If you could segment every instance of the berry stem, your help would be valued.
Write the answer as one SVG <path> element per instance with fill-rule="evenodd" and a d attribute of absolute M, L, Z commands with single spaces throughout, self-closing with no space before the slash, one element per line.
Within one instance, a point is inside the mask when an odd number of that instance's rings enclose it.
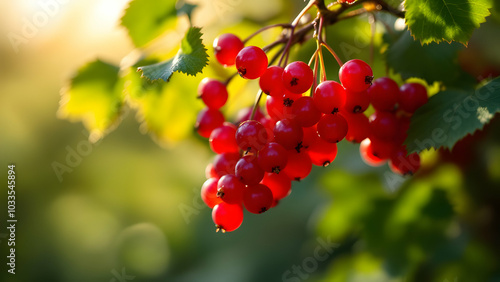
<path fill-rule="evenodd" d="M 266 30 L 276 27 L 282 27 L 283 29 L 287 29 L 292 28 L 292 26 L 291 24 L 283 23 L 277 23 L 279 24 L 275 24 L 263 27 L 258 30 L 250 35 L 245 39 L 242 42 L 245 44 L 252 38 L 257 35 Z"/>
<path fill-rule="evenodd" d="M 261 90 L 259 90 L 256 97 L 256 100 L 252 109 L 251 116 L 250 115 L 250 120 L 253 120 L 255 115 L 261 99 L 263 95 L 263 91 Z"/>
<path fill-rule="evenodd" d="M 293 21 L 290 28 L 290 35 L 288 39 L 288 41 L 278 63 L 279 66 L 282 66 L 283 60 L 284 59 L 285 59 L 283 67 L 285 65 L 286 65 L 288 57 L 289 50 L 292 44 L 294 37 L 295 29 L 299 23 L 301 18 L 312 8 L 317 1 L 315 0 L 310 0 L 309 2 L 297 16 Z"/>
<path fill-rule="evenodd" d="M 321 45 L 327 49 L 332 55 L 336 60 L 339 65 L 340 66 L 344 65 L 343 64 L 342 60 L 340 59 L 336 53 L 326 42 L 322 42 Z"/>

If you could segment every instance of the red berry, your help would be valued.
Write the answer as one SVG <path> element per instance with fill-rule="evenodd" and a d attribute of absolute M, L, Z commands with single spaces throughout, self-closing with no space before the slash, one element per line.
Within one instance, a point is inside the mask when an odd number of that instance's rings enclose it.
<path fill-rule="evenodd" d="M 313 98 L 307 96 L 303 96 L 295 101 L 292 106 L 292 115 L 295 117 L 293 118 L 301 127 L 309 127 L 314 125 L 318 122 L 321 117 L 321 113 L 314 104 Z"/>
<path fill-rule="evenodd" d="M 207 179 L 214 178 L 220 178 L 215 170 L 213 163 L 210 163 L 206 166 L 205 171 L 205 175 Z"/>
<path fill-rule="evenodd" d="M 248 211 L 252 213 L 259 214 L 264 212 L 268 210 L 271 206 L 273 202 L 273 195 L 270 189 L 266 185 L 260 184 L 249 186 L 245 189 L 243 197 L 243 202 L 245 207 Z"/>
<path fill-rule="evenodd" d="M 268 138 L 267 132 L 264 126 L 260 122 L 253 120 L 249 120 L 240 124 L 236 132 L 236 141 L 238 145 L 243 151 L 256 153 L 256 152 L 261 150 L 267 142 Z"/>
<path fill-rule="evenodd" d="M 216 196 L 220 198 L 223 201 L 229 204 L 241 204 L 243 197 L 243 193 L 245 186 L 238 178 L 238 177 L 232 174 L 223 175 L 219 180 L 217 184 L 217 189 Z"/>
<path fill-rule="evenodd" d="M 208 108 L 204 108 L 198 113 L 197 121 L 195 126 L 199 135 L 206 138 L 209 138 L 211 133 L 215 128 L 219 127 L 223 124 L 224 120 L 224 116 L 220 111 Z"/>
<path fill-rule="evenodd" d="M 346 101 L 343 108 L 344 112 L 352 113 L 354 114 L 359 113 L 363 113 L 368 107 L 370 103 L 370 100 L 367 91 L 359 92 L 354 92 L 347 90 L 346 91 Z"/>
<path fill-rule="evenodd" d="M 367 164 L 371 166 L 376 167 L 383 165 L 385 162 L 385 160 L 380 158 L 373 154 L 373 149 L 371 145 L 371 141 L 369 138 L 365 138 L 360 144 L 359 148 L 361 157 L 363 161 Z"/>
<path fill-rule="evenodd" d="M 372 86 L 367 90 L 371 103 L 376 110 L 381 111 L 388 111 L 390 112 L 394 110 L 400 94 L 398 84 L 393 80 L 387 77 L 382 77 L 373 81 Z"/>
<path fill-rule="evenodd" d="M 283 173 L 278 174 L 274 173 L 266 173 L 262 181 L 262 184 L 267 185 L 272 192 L 274 200 L 279 200 L 288 196 L 291 192 L 291 180 Z"/>
<path fill-rule="evenodd" d="M 220 81 L 208 78 L 204 78 L 200 83 L 198 87 L 198 92 L 199 98 L 201 98 L 207 107 L 213 109 L 218 109 L 225 105 L 228 98 L 228 94 L 226 86 Z"/>
<path fill-rule="evenodd" d="M 283 107 L 283 98 L 281 97 L 268 96 L 266 99 L 266 110 L 268 114 L 272 119 L 277 120 L 284 118 Z"/>
<path fill-rule="evenodd" d="M 222 177 L 223 175 L 230 174 L 234 174 L 235 172 L 235 168 L 236 164 L 240 158 L 240 154 L 238 153 L 223 153 L 218 155 L 217 155 L 214 160 L 214 169 L 218 177 Z"/>
<path fill-rule="evenodd" d="M 369 117 L 371 131 L 374 137 L 381 140 L 391 141 L 396 137 L 399 130 L 399 124 L 398 120 L 394 114 L 389 112 L 381 112 L 377 111 Z"/>
<path fill-rule="evenodd" d="M 258 159 L 259 164 L 262 169 L 267 172 L 273 172 L 277 174 L 286 166 L 288 160 L 287 157 L 287 151 L 284 147 L 277 143 L 273 142 L 269 143 L 259 152 Z"/>
<path fill-rule="evenodd" d="M 313 98 L 315 105 L 317 109 L 326 114 L 338 112 L 344 105 L 346 100 L 346 95 L 344 87 L 338 83 L 334 81 L 324 81 L 317 86 L 315 90 Z"/>
<path fill-rule="evenodd" d="M 414 153 L 407 155 L 407 152 L 405 148 L 400 148 L 390 159 L 389 165 L 392 171 L 401 175 L 413 175 L 420 167 L 420 158 L 418 154 Z"/>
<path fill-rule="evenodd" d="M 345 119 L 342 115 L 338 114 L 326 114 L 318 121 L 317 127 L 318 135 L 323 139 L 328 142 L 332 143 L 336 143 L 342 140 L 346 135 L 348 131 L 348 125 Z"/>
<path fill-rule="evenodd" d="M 372 82 L 373 78 L 373 73 L 371 68 L 368 64 L 361 60 L 355 59 L 347 62 L 340 68 L 339 73 L 339 79 L 343 86 L 350 91 L 361 92 L 369 88 Z"/>
<path fill-rule="evenodd" d="M 225 66 L 231 66 L 235 64 L 235 59 L 237 55 L 244 46 L 243 42 L 239 38 L 233 34 L 222 34 L 215 39 L 213 43 L 214 53 L 216 58 L 219 63 Z"/>
<path fill-rule="evenodd" d="M 210 136 L 209 141 L 210 146 L 213 151 L 218 154 L 226 152 L 238 152 L 239 150 L 235 137 L 236 131 L 236 126 L 228 122 L 224 122 L 223 125 L 213 130 Z"/>
<path fill-rule="evenodd" d="M 267 68 L 268 63 L 268 59 L 266 54 L 261 48 L 254 46 L 247 46 L 240 51 L 236 57 L 236 67 L 240 76 L 247 79 L 254 79 L 258 78 L 263 75 Z"/>
<path fill-rule="evenodd" d="M 348 131 L 345 139 L 351 142 L 355 143 L 359 143 L 369 136 L 370 130 L 370 125 L 368 117 L 363 114 L 353 114 L 343 113 L 342 116 L 346 119 L 348 126 Z"/>
<path fill-rule="evenodd" d="M 283 119 L 278 121 L 275 126 L 273 131 L 274 133 L 275 142 L 276 142 L 283 146 L 285 149 L 290 150 L 296 148 L 300 149 L 300 147 L 303 137 L 303 128 L 294 121 L 290 119 Z"/>
<path fill-rule="evenodd" d="M 278 97 L 282 97 L 285 88 L 282 82 L 283 67 L 277 66 L 269 66 L 259 80 L 259 85 L 262 91 L 267 94 L 271 96 Z"/>
<path fill-rule="evenodd" d="M 331 164 L 336 157 L 338 152 L 336 143 L 331 143 L 324 140 L 317 135 L 308 147 L 306 151 L 310 158 L 313 164 L 317 166 L 321 166 L 325 167 Z"/>
<path fill-rule="evenodd" d="M 295 150 L 288 150 L 288 161 L 287 165 L 283 171 L 283 173 L 293 180 L 299 181 L 304 178 L 308 176 L 312 169 L 312 162 L 308 154 L 303 150 L 300 153 Z"/>
<path fill-rule="evenodd" d="M 264 176 L 264 170 L 259 166 L 257 158 L 255 155 L 247 155 L 240 158 L 235 167 L 235 173 L 238 178 L 246 185 L 251 185 L 256 184 L 260 182 Z"/>
<path fill-rule="evenodd" d="M 422 85 L 418 83 L 408 83 L 403 85 L 400 89 L 399 104 L 400 108 L 409 113 L 413 113 L 420 107 L 426 103 L 428 99 L 427 92 L 426 88 Z"/>
<path fill-rule="evenodd" d="M 313 79 L 313 72 L 311 68 L 305 63 L 301 61 L 296 61 L 291 63 L 286 66 L 283 72 L 283 76 L 282 77 L 285 88 L 291 92 L 296 94 L 300 94 L 305 92 L 312 87 Z"/>
<path fill-rule="evenodd" d="M 222 201 L 221 199 L 217 197 L 217 184 L 219 179 L 217 178 L 210 178 L 206 180 L 202 186 L 201 191 L 201 197 L 204 202 L 208 207 L 212 208 L 217 204 L 218 204 Z"/>
<path fill-rule="evenodd" d="M 213 208 L 212 213 L 212 219 L 216 226 L 216 231 L 220 230 L 224 233 L 233 231 L 240 227 L 243 221 L 243 208 L 239 205 L 234 205 L 228 204 L 223 202 L 223 203 L 218 204 Z"/>
<path fill-rule="evenodd" d="M 382 140 L 377 138 L 372 137 L 370 138 L 371 142 L 371 153 L 381 159 L 385 160 L 391 158 L 391 157 L 395 152 L 397 148 L 397 144 L 391 141 Z"/>

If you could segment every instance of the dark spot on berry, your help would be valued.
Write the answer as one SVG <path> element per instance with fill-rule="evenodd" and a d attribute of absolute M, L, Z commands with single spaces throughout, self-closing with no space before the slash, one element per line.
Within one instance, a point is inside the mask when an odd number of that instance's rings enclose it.
<path fill-rule="evenodd" d="M 362 108 L 361 106 L 357 105 L 356 105 L 353 110 L 353 113 L 357 113 L 361 112 Z"/>
<path fill-rule="evenodd" d="M 260 211 L 259 210 L 259 214 L 263 213 L 267 211 L 267 208 L 266 207 L 262 207 Z"/>
<path fill-rule="evenodd" d="M 290 80 L 290 85 L 293 86 L 297 85 L 298 84 L 297 80 L 298 82 L 298 78 L 294 78 L 296 77 L 292 78 L 291 82 Z"/>
<path fill-rule="evenodd" d="M 371 85 L 374 78 L 374 76 L 366 76 L 365 79 L 365 84 L 369 84 Z"/>
<path fill-rule="evenodd" d="M 279 174 L 280 170 L 281 171 L 279 166 L 275 167 L 273 167 L 272 170 L 273 173 Z"/>
<path fill-rule="evenodd" d="M 246 73 L 246 68 L 238 68 L 238 73 L 242 78 Z"/>
<path fill-rule="evenodd" d="M 329 166 L 331 163 L 330 161 L 325 161 L 322 166 L 325 167 Z"/>
<path fill-rule="evenodd" d="M 335 114 L 339 112 L 339 110 L 336 106 L 332 111 L 332 112 L 330 113 Z"/>
<path fill-rule="evenodd" d="M 283 105 L 286 107 L 292 107 L 294 100 L 290 99 L 291 98 L 287 98 L 283 100 Z"/>
<path fill-rule="evenodd" d="M 219 190 L 218 188 L 216 195 L 217 197 L 222 199 L 224 196 L 224 191 L 221 187 Z"/>
<path fill-rule="evenodd" d="M 298 152 L 296 153 L 300 153 L 301 149 L 305 147 L 302 145 L 302 142 L 299 142 L 297 146 L 296 145 L 295 150 Z"/>
<path fill-rule="evenodd" d="M 301 178 L 300 177 L 296 177 L 295 179 L 294 177 L 294 180 L 300 182 L 301 180 Z"/>

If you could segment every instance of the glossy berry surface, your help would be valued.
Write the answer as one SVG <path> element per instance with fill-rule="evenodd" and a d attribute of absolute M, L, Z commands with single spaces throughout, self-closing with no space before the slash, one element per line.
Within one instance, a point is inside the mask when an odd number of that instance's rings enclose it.
<path fill-rule="evenodd" d="M 260 184 L 249 186 L 245 189 L 243 197 L 243 202 L 246 209 L 250 212 L 256 214 L 264 213 L 266 211 L 270 208 L 273 202 L 273 195 L 270 189 L 266 185 Z"/>
<path fill-rule="evenodd" d="M 393 111 L 395 108 L 398 101 L 399 93 L 399 87 L 395 81 L 387 77 L 381 77 L 374 80 L 372 86 L 367 90 L 372 106 L 378 111 Z"/>
<path fill-rule="evenodd" d="M 399 130 L 399 123 L 397 117 L 393 113 L 385 112 L 378 112 L 378 111 L 373 114 L 369 117 L 371 131 L 374 136 L 379 139 L 388 141 L 392 140 L 396 137 Z"/>
<path fill-rule="evenodd" d="M 288 160 L 287 155 L 287 150 L 281 145 L 275 142 L 270 142 L 260 151 L 258 157 L 258 161 L 260 166 L 264 171 L 269 172 L 279 173 L 286 165 Z"/>
<path fill-rule="evenodd" d="M 273 197 L 276 200 L 280 200 L 286 197 L 291 193 L 291 189 L 292 183 L 290 179 L 286 174 L 282 173 L 278 174 L 274 173 L 266 173 L 261 183 L 265 185 L 272 191 Z"/>
<path fill-rule="evenodd" d="M 335 160 L 338 151 L 336 143 L 331 143 L 326 141 L 318 136 L 311 143 L 308 147 L 306 151 L 310 158 L 313 164 L 317 166 L 321 166 L 325 167 L 331 164 Z"/>
<path fill-rule="evenodd" d="M 224 122 L 223 125 L 213 130 L 210 135 L 209 142 L 211 148 L 214 152 L 218 154 L 228 152 L 238 152 L 239 148 L 236 142 L 236 138 L 235 137 L 237 128 L 233 124 L 228 122 Z"/>
<path fill-rule="evenodd" d="M 259 81 L 259 85 L 262 91 L 267 94 L 271 96 L 278 97 L 282 97 L 285 88 L 282 82 L 283 68 L 278 66 L 269 66 L 260 78 Z"/>
<path fill-rule="evenodd" d="M 236 67 L 239 75 L 244 78 L 249 79 L 254 79 L 258 78 L 263 75 L 267 68 L 268 63 L 268 59 L 266 54 L 261 48 L 254 46 L 247 46 L 240 51 L 236 57 Z"/>
<path fill-rule="evenodd" d="M 303 179 L 309 175 L 312 169 L 312 162 L 308 154 L 302 149 L 301 152 L 297 152 L 297 150 L 288 150 L 288 162 L 285 168 L 282 173 L 286 175 L 292 180 L 299 181 Z"/>
<path fill-rule="evenodd" d="M 199 135 L 203 137 L 208 138 L 214 129 L 221 126 L 224 121 L 224 116 L 220 111 L 212 109 L 206 108 L 199 112 L 196 123 L 195 127 Z"/>
<path fill-rule="evenodd" d="M 290 119 L 282 119 L 277 122 L 273 130 L 275 142 L 279 143 L 281 145 L 288 150 L 294 149 L 298 147 L 302 141 L 303 137 L 303 130 L 301 126 L 297 124 L 294 120 Z"/>
<path fill-rule="evenodd" d="M 265 173 L 263 169 L 259 166 L 257 157 L 254 155 L 246 155 L 241 158 L 236 164 L 235 169 L 235 173 L 238 178 L 246 185 L 253 185 L 259 183 L 262 179 Z"/>
<path fill-rule="evenodd" d="M 296 61 L 291 63 L 286 66 L 283 72 L 282 80 L 284 85 L 287 90 L 291 92 L 296 94 L 300 94 L 305 92 L 311 88 L 313 81 L 313 72 L 311 68 L 305 63 L 301 61 Z"/>
<path fill-rule="evenodd" d="M 343 108 L 343 112 L 351 113 L 355 114 L 359 113 L 363 113 L 369 107 L 370 103 L 370 99 L 368 94 L 367 91 L 358 92 L 354 92 L 346 90 L 346 101 Z"/>
<path fill-rule="evenodd" d="M 372 146 L 371 141 L 369 138 L 365 138 L 360 144 L 359 151 L 360 151 L 360 155 L 363 161 L 368 165 L 375 167 L 382 166 L 385 162 L 385 160 L 374 155 Z"/>
<path fill-rule="evenodd" d="M 240 154 L 238 153 L 221 153 L 216 156 L 213 164 L 214 170 L 218 177 L 222 177 L 223 175 L 230 174 L 234 174 L 235 172 L 235 168 L 236 164 L 240 158 Z"/>
<path fill-rule="evenodd" d="M 309 127 L 314 125 L 318 122 L 322 115 L 320 111 L 316 107 L 312 98 L 308 96 L 303 96 L 293 102 L 292 108 L 292 114 L 293 118 L 300 126 L 305 127 Z"/>
<path fill-rule="evenodd" d="M 216 58 L 219 63 L 225 66 L 231 66 L 235 64 L 235 59 L 237 55 L 244 46 L 244 45 L 240 38 L 233 34 L 227 33 L 219 36 L 215 39 L 213 43 L 214 53 Z"/>
<path fill-rule="evenodd" d="M 246 152 L 256 152 L 262 149 L 267 142 L 268 138 L 267 131 L 263 125 L 259 122 L 254 120 L 249 120 L 240 124 L 236 132 L 236 142 L 241 149 Z"/>
<path fill-rule="evenodd" d="M 225 232 L 231 232 L 235 230 L 240 227 L 243 221 L 243 209 L 240 205 L 236 205 L 228 204 L 223 202 L 216 205 L 212 210 L 212 219 L 216 226 L 216 231 L 222 230 L 223 234 Z"/>
<path fill-rule="evenodd" d="M 340 141 L 345 138 L 348 130 L 348 125 L 345 119 L 342 115 L 338 114 L 327 114 L 322 117 L 318 123 L 317 126 L 318 135 L 324 140 L 331 143 L 336 143 Z"/>
<path fill-rule="evenodd" d="M 201 191 L 201 197 L 204 202 L 209 208 L 213 208 L 216 204 L 218 204 L 223 201 L 218 197 L 217 196 L 217 189 L 218 178 L 210 178 L 206 180 L 202 186 Z"/>
<path fill-rule="evenodd" d="M 408 83 L 401 86 L 400 90 L 399 101 L 399 105 L 401 109 L 409 113 L 413 113 L 420 107 L 426 103 L 428 99 L 427 91 L 425 87 L 418 83 Z"/>
<path fill-rule="evenodd" d="M 369 136 L 371 130 L 369 120 L 364 114 L 355 114 L 343 113 L 342 115 L 346 120 L 348 126 L 348 130 L 345 139 L 350 142 L 359 143 Z"/>
<path fill-rule="evenodd" d="M 211 109 L 218 109 L 225 105 L 227 101 L 228 97 L 228 93 L 226 87 L 223 83 L 219 81 L 214 79 L 204 78 L 200 83 L 198 89 L 198 95 L 203 101 L 206 106 Z"/>
<path fill-rule="evenodd" d="M 246 186 L 240 181 L 238 177 L 232 174 L 228 174 L 223 176 L 218 180 L 216 196 L 226 203 L 233 204 L 241 204 L 242 202 L 243 192 Z"/>
<path fill-rule="evenodd" d="M 344 87 L 350 91 L 361 92 L 367 90 L 370 86 L 372 82 L 373 78 L 373 72 L 371 68 L 368 64 L 361 60 L 357 59 L 353 59 L 343 64 L 339 71 L 339 79 L 341 83 Z"/>
<path fill-rule="evenodd" d="M 326 114 L 336 113 L 343 107 L 346 101 L 346 95 L 345 90 L 343 86 L 337 82 L 333 81 L 324 81 L 317 86 L 314 92 L 313 100 L 317 109 Z"/>

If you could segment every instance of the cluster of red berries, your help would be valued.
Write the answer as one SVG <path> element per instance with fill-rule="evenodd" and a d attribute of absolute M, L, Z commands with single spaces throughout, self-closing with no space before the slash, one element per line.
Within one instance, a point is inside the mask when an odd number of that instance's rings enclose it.
<path fill-rule="evenodd" d="M 267 114 L 262 113 L 258 107 L 248 108 L 242 118 L 234 124 L 226 121 L 219 109 L 226 103 L 228 96 L 226 85 L 219 80 L 204 78 L 198 88 L 199 96 L 207 106 L 198 115 L 196 127 L 199 134 L 209 139 L 210 147 L 217 155 L 212 164 L 207 165 L 206 180 L 201 189 L 202 200 L 212 209 L 212 218 L 218 230 L 230 232 L 238 228 L 243 220 L 243 207 L 249 212 L 258 214 L 266 211 L 291 193 L 291 180 L 298 181 L 308 176 L 313 166 L 328 166 L 337 156 L 337 143 L 345 138 L 352 142 L 362 142 L 360 148 L 363 159 L 371 165 L 379 165 L 389 158 L 392 169 L 402 174 L 414 173 L 418 168 L 413 159 L 419 156 L 407 155 L 402 144 L 409 121 L 409 116 L 417 107 L 426 102 L 427 96 L 425 88 L 418 84 L 406 84 L 399 89 L 397 84 L 389 78 L 380 78 L 372 82 L 373 74 L 369 65 L 360 60 L 347 61 L 339 70 L 339 82 L 324 80 L 312 90 L 312 96 L 303 96 L 313 86 L 315 78 L 312 70 L 306 63 L 299 61 L 292 62 L 284 68 L 276 65 L 268 66 L 267 54 L 260 48 L 255 46 L 244 47 L 243 41 L 233 34 L 222 34 L 214 42 L 214 53 L 218 62 L 225 66 L 235 66 L 240 76 L 247 79 L 259 79 L 259 84 L 263 93 L 267 94 L 266 105 Z M 371 103 L 377 112 L 368 118 L 363 113 Z"/>

